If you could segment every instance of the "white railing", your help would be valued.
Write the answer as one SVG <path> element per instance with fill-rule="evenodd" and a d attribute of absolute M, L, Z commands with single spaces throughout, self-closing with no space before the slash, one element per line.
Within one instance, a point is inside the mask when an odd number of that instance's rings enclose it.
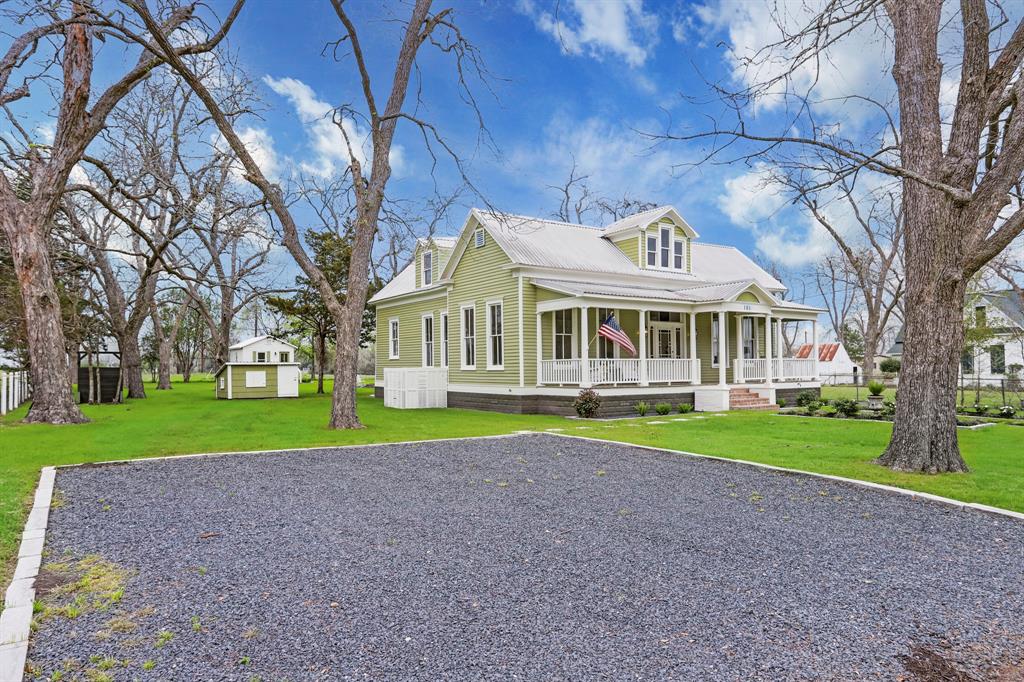
<path fill-rule="evenodd" d="M 581 381 L 581 361 L 577 359 L 569 359 L 565 360 L 541 360 L 539 369 L 540 383 L 547 384 L 579 384 Z"/>
<path fill-rule="evenodd" d="M 691 382 L 693 378 L 700 376 L 700 361 L 688 359 L 659 358 L 647 360 L 648 378 L 649 383 L 674 382 Z"/>
<path fill-rule="evenodd" d="M 815 379 L 815 364 L 813 359 L 789 358 L 783 358 L 774 360 L 774 374 L 777 379 L 785 379 L 810 380 Z"/>
<path fill-rule="evenodd" d="M 590 364 L 590 380 L 592 384 L 614 384 L 631 383 L 636 384 L 640 383 L 640 359 L 591 359 Z"/>
<path fill-rule="evenodd" d="M 734 366 L 736 375 L 735 382 L 754 381 L 763 381 L 767 378 L 768 364 L 768 358 L 744 358 L 742 359 L 734 359 Z"/>
<path fill-rule="evenodd" d="M 0 371 L 0 417 L 12 411 L 25 402 L 31 396 L 31 389 L 28 378 L 28 373 L 24 371 L 10 372 Z"/>

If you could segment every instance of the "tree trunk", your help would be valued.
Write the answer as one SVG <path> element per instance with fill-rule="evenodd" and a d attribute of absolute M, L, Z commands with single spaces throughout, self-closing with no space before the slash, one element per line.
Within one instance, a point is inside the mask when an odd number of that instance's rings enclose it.
<path fill-rule="evenodd" d="M 23 303 L 33 396 L 25 421 L 31 423 L 68 424 L 89 422 L 75 403 L 68 377 L 68 366 L 59 300 L 53 277 L 46 234 L 42 226 L 33 223 L 19 224 L 10 215 L 1 218 L 8 241 Z"/>
<path fill-rule="evenodd" d="M 875 376 L 875 358 L 878 353 L 878 348 L 880 332 L 877 319 L 873 316 L 869 315 L 863 338 L 863 357 L 862 361 L 863 373 L 863 377 L 865 384 L 873 380 Z"/>
<path fill-rule="evenodd" d="M 334 380 L 332 398 L 332 412 L 329 427 L 337 429 L 348 429 L 363 428 L 357 414 L 356 391 L 356 374 L 358 354 L 359 325 L 361 325 L 361 314 L 358 316 L 354 334 L 350 332 L 351 321 L 344 318 L 351 317 L 352 310 L 345 308 L 346 315 L 337 321 L 338 332 L 335 355 Z"/>
<path fill-rule="evenodd" d="M 314 337 L 314 350 L 316 358 L 317 384 L 317 394 L 324 394 L 324 381 L 326 357 L 326 336 Z"/>
<path fill-rule="evenodd" d="M 137 331 L 133 332 L 129 330 L 120 338 L 121 364 L 121 375 L 123 379 L 123 385 L 128 388 L 128 398 L 146 398 L 142 370 L 141 355 L 139 347 Z"/>
<path fill-rule="evenodd" d="M 168 390 L 172 389 L 171 378 L 172 351 L 172 340 L 166 335 L 162 335 L 159 341 L 158 352 L 158 377 L 157 390 Z"/>

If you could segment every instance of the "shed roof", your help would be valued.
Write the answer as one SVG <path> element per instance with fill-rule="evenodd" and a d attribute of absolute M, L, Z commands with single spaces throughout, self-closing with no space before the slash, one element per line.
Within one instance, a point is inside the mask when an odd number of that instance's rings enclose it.
<path fill-rule="evenodd" d="M 254 337 L 239 342 L 230 346 L 228 350 L 236 350 L 268 339 L 288 346 L 292 348 L 297 348 L 295 345 L 279 339 L 270 335 L 262 335 Z"/>

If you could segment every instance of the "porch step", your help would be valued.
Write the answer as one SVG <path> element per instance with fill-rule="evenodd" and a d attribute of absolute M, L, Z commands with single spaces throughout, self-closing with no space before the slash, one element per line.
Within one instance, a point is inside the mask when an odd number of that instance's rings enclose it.
<path fill-rule="evenodd" d="M 731 410 L 770 410 L 777 409 L 777 405 L 746 388 L 730 388 L 729 404 Z"/>

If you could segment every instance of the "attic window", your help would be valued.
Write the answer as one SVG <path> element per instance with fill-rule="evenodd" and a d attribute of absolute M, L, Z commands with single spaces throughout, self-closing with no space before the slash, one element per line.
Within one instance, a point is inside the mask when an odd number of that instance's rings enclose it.
<path fill-rule="evenodd" d="M 485 232 L 481 227 L 475 231 L 474 239 L 476 248 L 483 247 L 485 242 Z"/>
<path fill-rule="evenodd" d="M 432 251 L 425 251 L 422 255 L 422 286 L 429 286 L 432 282 Z"/>

